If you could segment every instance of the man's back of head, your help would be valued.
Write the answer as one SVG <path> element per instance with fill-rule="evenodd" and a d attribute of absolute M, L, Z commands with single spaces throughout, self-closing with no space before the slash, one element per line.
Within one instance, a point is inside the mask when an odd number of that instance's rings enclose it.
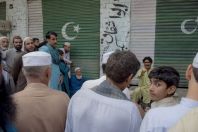
<path fill-rule="evenodd" d="M 106 65 L 105 72 L 108 78 L 109 78 L 116 83 L 122 83 L 127 80 L 127 79 L 131 74 L 133 78 L 134 77 L 139 69 L 140 67 L 140 63 L 134 54 L 130 51 L 118 51 L 118 50 L 111 54 L 108 60 Z"/>
<path fill-rule="evenodd" d="M 31 52 L 27 54 L 26 54 L 22 57 L 23 63 L 23 71 L 28 83 L 43 83 L 47 85 L 50 77 L 50 66 L 52 62 L 51 63 L 51 58 L 50 54 L 49 54 L 45 52 L 39 51 L 34 51 L 36 52 Z"/>

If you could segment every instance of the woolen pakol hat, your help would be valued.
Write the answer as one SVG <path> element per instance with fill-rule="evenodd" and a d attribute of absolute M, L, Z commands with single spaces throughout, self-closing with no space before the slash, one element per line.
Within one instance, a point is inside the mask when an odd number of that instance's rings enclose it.
<path fill-rule="evenodd" d="M 198 68 L 198 52 L 194 58 L 192 66 L 193 64 L 193 67 Z"/>
<path fill-rule="evenodd" d="M 51 65 L 52 63 L 51 59 L 51 55 L 45 52 L 39 51 L 34 51 L 36 52 L 31 52 L 26 54 L 22 56 L 23 64 L 23 66 L 44 66 Z"/>

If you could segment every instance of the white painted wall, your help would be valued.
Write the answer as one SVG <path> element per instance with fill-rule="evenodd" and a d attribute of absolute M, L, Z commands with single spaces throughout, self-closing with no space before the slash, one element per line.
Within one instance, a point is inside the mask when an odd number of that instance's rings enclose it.
<path fill-rule="evenodd" d="M 4 2 L 5 1 L 6 3 L 6 20 L 7 20 L 11 21 L 12 25 L 12 32 L 8 35 L 10 39 L 11 40 L 13 36 L 18 35 L 22 37 L 23 38 L 27 36 L 28 30 L 28 16 L 27 18 L 28 14 L 27 5 L 27 0 L 4 0 L 0 0 L 0 2 Z M 10 7 L 11 3 L 13 6 L 13 7 L 11 10 Z"/>
<path fill-rule="evenodd" d="M 100 3 L 100 48 L 100 63 L 102 60 L 103 54 L 108 52 L 110 51 L 114 51 L 117 49 L 123 50 L 127 50 L 129 46 L 130 36 L 130 6 L 131 0 L 101 0 Z M 103 73 L 101 72 L 100 72 L 101 74 Z"/>
<path fill-rule="evenodd" d="M 135 53 L 138 59 L 142 62 L 142 60 L 145 56 L 149 56 L 154 60 L 155 41 L 155 32 L 156 14 L 156 0 L 132 0 L 131 7 L 131 34 L 130 39 L 131 37 L 131 42 L 129 46 L 129 49 Z"/>

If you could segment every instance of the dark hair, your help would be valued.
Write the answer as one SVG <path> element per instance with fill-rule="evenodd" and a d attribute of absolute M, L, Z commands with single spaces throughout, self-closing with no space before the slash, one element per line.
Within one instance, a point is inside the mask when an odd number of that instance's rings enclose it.
<path fill-rule="evenodd" d="M 107 64 L 102 64 L 102 69 L 104 74 L 105 73 L 106 65 Z"/>
<path fill-rule="evenodd" d="M 31 39 L 34 41 L 32 42 L 38 41 L 36 40 L 40 41 L 38 40 L 40 39 L 36 38 Z"/>
<path fill-rule="evenodd" d="M 5 127 L 9 120 L 10 121 L 14 120 L 15 116 L 15 113 L 16 109 L 15 104 L 14 104 L 11 96 L 10 95 L 8 88 L 6 86 L 4 78 L 2 72 L 0 72 L 0 128 L 2 128 L 5 132 L 6 130 L 6 128 Z M 0 55 L 0 65 L 1 63 L 1 53 Z"/>
<path fill-rule="evenodd" d="M 144 63 L 147 59 L 151 64 L 153 62 L 152 58 L 148 56 L 146 57 L 144 57 L 143 62 Z"/>
<path fill-rule="evenodd" d="M 22 38 L 19 36 L 14 36 L 13 39 L 13 44 L 15 39 L 20 39 L 21 41 L 22 42 L 23 42 Z"/>
<path fill-rule="evenodd" d="M 178 87 L 180 79 L 180 76 L 177 70 L 172 67 L 168 66 L 161 66 L 156 68 L 155 68 L 149 73 L 149 77 L 150 79 L 153 78 L 158 79 L 164 81 L 167 85 L 167 87 L 169 87 L 173 85 L 177 87 Z"/>
<path fill-rule="evenodd" d="M 42 47 L 42 46 L 47 44 L 47 41 L 45 40 L 40 43 L 39 44 L 38 48 Z"/>
<path fill-rule="evenodd" d="M 0 51 L 0 64 L 1 66 L 2 57 L 2 53 Z"/>
<path fill-rule="evenodd" d="M 53 35 L 57 37 L 57 33 L 56 33 L 52 31 L 48 31 L 46 35 L 46 39 L 50 39 L 50 36 Z"/>
<path fill-rule="evenodd" d="M 113 80 L 113 81 L 117 83 L 121 83 L 125 81 L 131 74 L 134 76 L 135 76 L 137 72 L 140 67 L 140 63 L 134 54 L 130 51 L 117 51 L 113 53 L 112 53 L 109 58 L 106 65 L 105 72 L 107 76 L 108 77 Z"/>
<path fill-rule="evenodd" d="M 60 49 L 58 49 L 58 51 L 59 55 L 63 55 L 65 53 Z"/>
<path fill-rule="evenodd" d="M 196 81 L 198 84 L 198 68 L 193 67 L 193 73 Z"/>

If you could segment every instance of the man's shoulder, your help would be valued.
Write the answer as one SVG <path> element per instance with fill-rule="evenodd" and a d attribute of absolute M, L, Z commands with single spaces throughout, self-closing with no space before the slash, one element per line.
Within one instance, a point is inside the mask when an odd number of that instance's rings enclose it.
<path fill-rule="evenodd" d="M 153 108 L 151 109 L 147 112 L 148 115 L 153 116 L 153 115 L 158 116 L 158 115 L 161 116 L 165 116 L 165 114 L 170 114 L 173 110 L 174 112 L 174 108 L 175 109 L 179 106 L 177 105 L 174 106 L 164 107 Z"/>
<path fill-rule="evenodd" d="M 69 99 L 69 98 L 67 94 L 61 91 L 55 90 L 51 88 L 44 87 L 43 84 L 37 84 L 37 87 L 27 88 L 27 87 L 23 90 L 12 95 L 12 97 L 16 100 L 24 100 L 25 102 L 24 98 L 30 98 L 39 96 L 45 98 L 45 97 L 50 98 L 67 101 L 68 103 Z M 42 95 L 37 95 L 37 94 L 41 94 Z"/>
<path fill-rule="evenodd" d="M 104 96 L 95 92 L 91 89 L 87 88 L 81 88 L 81 89 L 76 92 L 76 93 L 72 98 L 74 101 L 76 97 L 77 98 L 82 98 L 88 101 L 91 101 L 91 99 L 94 103 L 94 101 L 99 103 L 107 105 L 108 103 L 110 107 L 114 107 L 126 109 L 130 110 L 133 109 L 137 109 L 137 106 L 132 102 L 128 100 L 124 100 L 112 98 Z"/>
<path fill-rule="evenodd" d="M 8 49 L 5 53 L 7 54 L 5 55 L 8 55 L 13 52 L 15 52 L 14 48 L 12 48 Z"/>
<path fill-rule="evenodd" d="M 50 88 L 48 90 L 51 94 L 52 95 L 56 96 L 58 98 L 63 98 L 69 100 L 69 97 L 65 92 L 57 90 Z"/>
<path fill-rule="evenodd" d="M 102 81 L 105 81 L 100 79 L 100 78 L 98 79 L 92 80 L 88 80 L 83 83 L 82 88 L 92 88 L 99 85 Z"/>
<path fill-rule="evenodd" d="M 39 50 L 40 51 L 49 52 L 49 48 L 46 46 L 48 45 L 44 45 L 40 47 Z"/>
<path fill-rule="evenodd" d="M 146 119 L 146 122 L 150 122 L 152 124 L 162 124 L 162 125 L 167 122 L 169 123 L 176 118 L 177 118 L 178 113 L 179 115 L 178 107 L 179 109 L 179 105 L 174 105 L 176 106 L 165 107 L 161 107 L 150 109 L 146 114 L 144 118 L 145 121 Z"/>

